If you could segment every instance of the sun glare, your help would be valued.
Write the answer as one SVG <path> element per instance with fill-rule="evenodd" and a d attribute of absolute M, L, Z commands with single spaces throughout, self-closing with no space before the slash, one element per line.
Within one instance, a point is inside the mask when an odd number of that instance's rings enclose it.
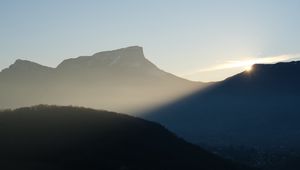
<path fill-rule="evenodd" d="M 251 72 L 252 68 L 252 64 L 251 66 L 248 66 L 244 69 L 248 72 Z"/>

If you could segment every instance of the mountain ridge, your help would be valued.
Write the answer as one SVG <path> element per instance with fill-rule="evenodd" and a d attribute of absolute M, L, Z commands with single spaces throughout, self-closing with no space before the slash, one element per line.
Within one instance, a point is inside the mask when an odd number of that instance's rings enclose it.
<path fill-rule="evenodd" d="M 99 57 L 103 57 L 102 55 L 114 53 L 118 53 L 126 51 L 134 51 L 139 55 L 137 56 L 143 59 L 146 59 L 144 55 L 143 48 L 139 46 L 130 46 L 128 47 L 113 50 L 98 52 L 90 56 L 81 56 L 73 58 L 66 59 L 61 62 L 55 67 L 46 66 L 29 60 L 23 59 L 16 59 L 15 62 L 8 67 L 1 70 L 2 71 L 9 69 L 11 68 L 9 67 L 15 67 L 24 65 L 27 66 L 37 66 L 54 69 L 58 69 L 60 67 L 66 62 L 77 60 L 82 60 L 91 59 Z M 129 56 L 124 56 L 127 57 Z"/>
<path fill-rule="evenodd" d="M 159 122 L 180 136 L 194 143 L 212 145 L 227 145 L 258 147 L 299 147 L 297 144 L 300 140 L 298 136 L 299 130 L 298 122 L 300 119 L 299 111 L 300 99 L 300 81 L 297 75 L 300 75 L 300 61 L 292 62 L 265 65 L 263 64 L 254 65 L 252 71 L 246 71 L 226 79 L 213 85 L 206 89 L 191 94 L 167 105 L 147 113 L 145 117 L 153 121 Z"/>
<path fill-rule="evenodd" d="M 81 69 L 84 67 L 89 68 L 96 68 L 101 69 L 102 67 L 106 67 L 114 65 L 117 65 L 117 61 L 127 59 L 127 60 L 124 66 L 140 68 L 148 68 L 152 71 L 158 71 L 165 72 L 157 67 L 157 66 L 148 60 L 145 56 L 142 47 L 138 46 L 130 46 L 124 48 L 106 51 L 99 52 L 94 54 L 90 56 L 81 56 L 74 58 L 65 59 L 55 67 L 51 67 L 47 66 L 28 60 L 21 59 L 17 59 L 14 63 L 7 68 L 4 68 L 0 73 L 7 72 L 12 71 L 10 70 L 18 69 L 22 71 L 29 71 L 27 70 L 22 70 L 22 68 L 32 69 L 33 68 L 38 68 L 43 71 L 59 71 L 67 69 L 63 67 L 68 67 L 68 65 L 76 65 L 72 71 L 77 69 Z M 186 81 L 191 81 L 179 77 L 169 73 L 165 73 Z"/>
<path fill-rule="evenodd" d="M 12 70 L 15 71 L 27 71 L 31 69 L 33 70 L 34 69 L 38 69 L 39 71 L 42 70 L 53 70 L 54 68 L 46 66 L 36 63 L 32 61 L 20 59 L 17 59 L 16 61 L 7 68 L 4 68 L 0 73 L 3 72 L 8 72 Z"/>
<path fill-rule="evenodd" d="M 91 56 L 83 56 L 64 60 L 55 68 L 47 67 L 33 62 L 22 60 L 17 60 L 14 64 L 4 71 L 0 72 L 0 82 L 4 82 L 0 86 L 0 91 L 3 95 L 0 98 L 0 108 L 14 108 L 42 104 L 71 105 L 83 106 L 114 111 L 131 113 L 132 112 L 137 112 L 136 109 L 140 110 L 147 109 L 155 105 L 159 105 L 173 98 L 187 94 L 196 89 L 204 87 L 204 83 L 193 82 L 179 77 L 164 71 L 159 68 L 145 57 L 142 47 L 135 46 L 96 53 Z M 31 96 L 30 98 L 25 96 Z"/>

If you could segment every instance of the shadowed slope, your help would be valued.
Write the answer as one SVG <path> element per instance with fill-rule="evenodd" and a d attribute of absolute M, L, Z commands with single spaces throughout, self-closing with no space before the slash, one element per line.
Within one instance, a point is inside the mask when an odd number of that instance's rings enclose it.
<path fill-rule="evenodd" d="M 157 124 L 144 120 L 110 112 L 87 109 L 83 108 L 44 106 L 36 106 L 38 107 L 23 108 L 12 111 L 4 111 L 0 112 L 0 169 L 60 169 L 110 169 L 114 170 L 125 169 L 151 169 L 155 170 L 164 169 L 174 170 L 179 169 L 233 170 L 237 168 L 231 163 L 221 159 L 205 151 L 178 138 L 161 126 Z"/>
<path fill-rule="evenodd" d="M 145 116 L 150 119 L 161 123 L 179 135 L 187 139 L 196 143 L 203 143 L 211 145 L 245 145 L 269 147 L 282 147 L 286 146 L 293 147 L 299 147 L 300 137 L 300 127 L 299 123 L 300 117 L 300 111 L 299 107 L 300 103 L 300 81 L 299 77 L 300 71 L 300 62 L 292 62 L 288 63 L 282 63 L 266 65 L 262 64 L 254 65 L 251 72 L 244 72 L 236 75 L 216 84 L 207 90 L 198 92 L 190 96 L 177 101 L 167 106 L 160 108 Z"/>

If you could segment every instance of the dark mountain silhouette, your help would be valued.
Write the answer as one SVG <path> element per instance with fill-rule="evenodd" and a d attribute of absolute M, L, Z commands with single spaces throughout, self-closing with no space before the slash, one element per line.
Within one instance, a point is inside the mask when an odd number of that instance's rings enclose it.
<path fill-rule="evenodd" d="M 8 68 L 3 70 L 0 74 L 0 108 L 14 108 L 42 104 L 75 105 L 91 107 L 96 108 L 124 112 L 134 112 L 138 110 L 143 110 L 163 103 L 175 98 L 189 93 L 198 88 L 201 88 L 205 84 L 192 82 L 175 76 L 160 69 L 145 58 L 141 47 L 135 46 L 126 48 L 98 53 L 91 56 L 83 56 L 76 58 L 65 60 L 55 68 L 50 68 L 28 61 L 18 60 Z"/>
<path fill-rule="evenodd" d="M 265 64 L 260 64 L 254 65 L 251 72 L 246 71 L 229 78 L 214 85 L 207 89 L 181 99 L 173 103 L 155 110 L 151 113 L 148 113 L 145 117 L 159 122 L 186 139 L 195 143 L 199 143 L 216 146 L 223 145 L 269 147 L 299 147 L 300 139 L 300 113 L 299 109 L 300 103 L 300 62 L 289 62 L 291 63 Z"/>
<path fill-rule="evenodd" d="M 109 112 L 82 108 L 50 106 L 40 106 L 3 111 L 0 112 L 0 167 L 2 169 L 69 169 L 81 169 L 90 170 L 94 169 L 117 170 L 125 169 L 136 170 L 141 169 L 150 170 L 177 170 L 187 169 L 191 170 L 195 169 L 212 170 L 231 170 L 238 169 L 237 166 L 230 162 L 222 159 L 178 138 L 163 127 L 158 124 L 125 115 Z"/>

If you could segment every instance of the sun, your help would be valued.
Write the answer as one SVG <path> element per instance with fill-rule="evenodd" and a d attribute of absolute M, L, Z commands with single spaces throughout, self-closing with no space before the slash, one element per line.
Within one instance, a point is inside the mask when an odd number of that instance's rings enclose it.
<path fill-rule="evenodd" d="M 248 72 L 251 72 L 252 70 L 252 65 L 248 66 L 244 69 Z"/>

